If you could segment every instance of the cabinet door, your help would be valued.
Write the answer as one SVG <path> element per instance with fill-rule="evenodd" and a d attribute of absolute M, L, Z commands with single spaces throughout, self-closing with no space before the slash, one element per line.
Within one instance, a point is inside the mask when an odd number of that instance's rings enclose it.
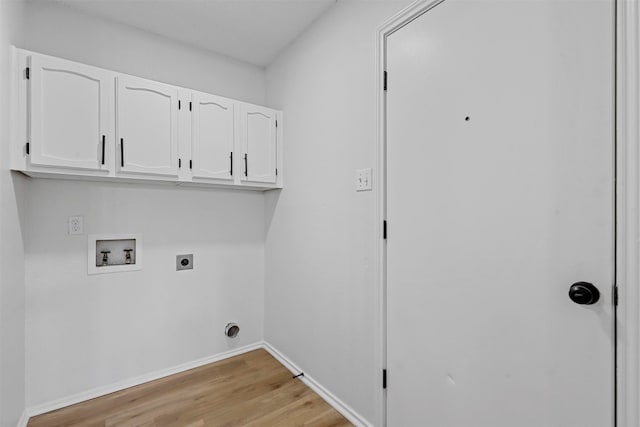
<path fill-rule="evenodd" d="M 136 174 L 178 177 L 178 136 L 177 128 L 178 94 L 177 88 L 167 85 L 129 76 L 117 76 L 117 127 L 119 172 Z"/>
<path fill-rule="evenodd" d="M 242 108 L 241 119 L 241 140 L 244 157 L 244 175 L 241 180 L 245 181 L 272 183 L 276 183 L 276 111 L 267 108 L 245 104 Z"/>
<path fill-rule="evenodd" d="M 39 166 L 107 172 L 112 168 L 113 119 L 112 113 L 113 97 L 113 75 L 107 71 L 61 59 L 31 54 L 29 58 L 29 109 L 30 113 L 29 130 L 29 163 L 33 166 Z"/>
<path fill-rule="evenodd" d="M 192 155 L 193 167 L 192 174 L 193 178 L 233 180 L 233 157 L 235 130 L 234 113 L 234 104 L 231 100 L 207 94 L 195 92 L 193 96 L 192 128 Z"/>

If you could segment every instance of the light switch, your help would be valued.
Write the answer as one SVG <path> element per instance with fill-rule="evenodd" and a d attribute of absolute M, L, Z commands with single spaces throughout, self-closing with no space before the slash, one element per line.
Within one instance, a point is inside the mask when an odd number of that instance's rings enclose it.
<path fill-rule="evenodd" d="M 356 191 L 372 191 L 372 168 L 367 168 L 365 169 L 360 169 L 356 171 Z"/>

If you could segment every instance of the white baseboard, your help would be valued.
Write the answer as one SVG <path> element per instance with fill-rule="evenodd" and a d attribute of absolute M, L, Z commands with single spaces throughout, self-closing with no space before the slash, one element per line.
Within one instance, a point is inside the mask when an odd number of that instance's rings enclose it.
<path fill-rule="evenodd" d="M 373 425 L 349 406 L 342 401 L 311 377 L 306 374 L 298 378 L 302 381 L 353 424 L 359 427 L 372 427 Z M 264 348 L 275 358 L 294 374 L 298 374 L 303 371 L 283 354 L 274 347 L 268 343 L 264 341 Z"/>
<path fill-rule="evenodd" d="M 168 376 L 222 360 L 264 347 L 263 342 L 259 342 L 211 356 L 153 372 L 136 377 L 105 386 L 100 387 L 66 397 L 27 408 L 23 414 L 22 418 L 26 418 L 23 424 L 19 424 L 19 427 L 26 426 L 29 418 L 68 406 L 115 392 Z"/>
<path fill-rule="evenodd" d="M 27 410 L 26 408 L 22 413 L 22 414 L 18 422 L 17 427 L 27 427 L 27 426 L 29 419 L 29 418 Z"/>

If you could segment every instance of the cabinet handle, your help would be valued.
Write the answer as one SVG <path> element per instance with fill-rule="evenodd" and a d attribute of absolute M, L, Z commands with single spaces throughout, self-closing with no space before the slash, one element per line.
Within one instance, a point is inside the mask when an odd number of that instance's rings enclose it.
<path fill-rule="evenodd" d="M 230 152 L 230 175 L 233 176 L 233 152 Z"/>
<path fill-rule="evenodd" d="M 124 167 L 124 141 L 122 137 L 121 139 L 121 147 L 120 145 L 121 153 L 121 167 Z"/>
<path fill-rule="evenodd" d="M 106 145 L 105 138 L 106 138 L 105 135 L 102 135 L 102 150 L 101 154 L 102 154 L 101 164 L 104 165 L 105 163 L 105 143 Z"/>
<path fill-rule="evenodd" d="M 244 156 L 245 169 L 244 173 L 245 177 L 248 177 L 248 155 L 246 152 Z"/>

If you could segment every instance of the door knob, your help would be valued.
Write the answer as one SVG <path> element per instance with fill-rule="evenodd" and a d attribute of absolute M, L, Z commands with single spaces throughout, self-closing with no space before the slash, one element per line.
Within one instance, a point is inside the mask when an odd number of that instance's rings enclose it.
<path fill-rule="evenodd" d="M 578 304 L 585 305 L 590 305 L 594 304 L 598 301 L 600 297 L 600 293 L 596 287 L 592 284 L 587 282 L 577 282 L 572 284 L 569 290 L 569 296 L 572 301 Z"/>

